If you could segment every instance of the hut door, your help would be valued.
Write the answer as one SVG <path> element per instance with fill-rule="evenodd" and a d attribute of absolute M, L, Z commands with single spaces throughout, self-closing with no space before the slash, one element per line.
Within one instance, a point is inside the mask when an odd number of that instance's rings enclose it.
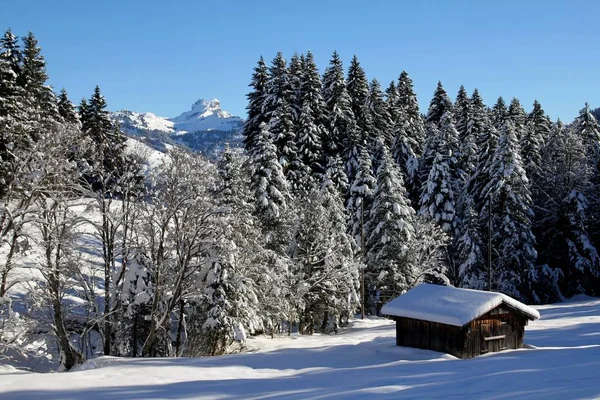
<path fill-rule="evenodd" d="M 503 333 L 503 328 L 499 319 L 489 319 L 482 322 L 481 327 L 481 331 L 483 339 L 481 351 L 482 355 L 489 352 L 496 352 L 502 350 L 502 344 L 504 341 L 505 336 Z"/>

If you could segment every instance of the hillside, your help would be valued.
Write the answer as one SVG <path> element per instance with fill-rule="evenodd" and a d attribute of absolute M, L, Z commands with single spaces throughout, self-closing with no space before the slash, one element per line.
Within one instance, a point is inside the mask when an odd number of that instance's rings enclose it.
<path fill-rule="evenodd" d="M 597 372 L 600 365 L 600 346 L 597 339 L 600 326 L 600 299 L 580 296 L 567 302 L 537 307 L 543 317 L 527 328 L 525 341 L 529 348 L 487 355 L 469 360 L 459 360 L 447 355 L 430 351 L 396 347 L 394 343 L 394 324 L 382 318 L 352 321 L 351 326 L 338 335 L 291 336 L 273 339 L 262 337 L 249 339 L 245 354 L 193 359 L 134 359 L 105 357 L 87 362 L 75 372 L 60 374 L 36 374 L 21 372 L 8 367 L 0 368 L 0 398 L 5 399 L 64 399 L 75 398 L 98 399 L 121 398 L 137 399 L 208 398 L 279 398 L 294 399 L 317 398 L 465 398 L 551 398 L 556 399 L 597 398 L 600 394 Z M 33 379 L 36 383 L 35 390 L 29 385 Z"/>

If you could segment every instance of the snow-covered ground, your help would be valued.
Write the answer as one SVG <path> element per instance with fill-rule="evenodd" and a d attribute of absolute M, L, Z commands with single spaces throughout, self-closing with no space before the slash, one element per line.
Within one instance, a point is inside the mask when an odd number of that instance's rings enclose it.
<path fill-rule="evenodd" d="M 0 366 L 0 399 L 176 399 L 180 398 L 243 399 L 368 398 L 468 398 L 483 399 L 548 398 L 557 399 L 600 398 L 600 298 L 578 297 L 567 302 L 537 307 L 543 317 L 528 326 L 525 340 L 528 348 L 487 355 L 469 360 L 461 360 L 436 352 L 394 346 L 394 326 L 390 321 L 383 319 L 356 320 L 340 334 L 327 336 L 268 338 L 251 338 L 247 344 L 248 353 L 201 359 L 132 359 L 100 358 L 83 365 L 78 371 L 60 374 L 39 374 L 27 373 Z"/>

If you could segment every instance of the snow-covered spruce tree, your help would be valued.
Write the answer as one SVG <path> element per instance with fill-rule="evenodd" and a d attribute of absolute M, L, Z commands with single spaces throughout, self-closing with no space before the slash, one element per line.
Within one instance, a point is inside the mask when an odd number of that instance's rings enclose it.
<path fill-rule="evenodd" d="M 252 153 L 255 143 L 255 139 L 260 134 L 260 124 L 269 122 L 266 115 L 263 111 L 263 105 L 267 96 L 267 92 L 269 84 L 269 80 L 268 69 L 262 56 L 261 56 L 254 70 L 251 81 L 249 85 L 253 90 L 245 96 L 248 98 L 248 104 L 246 108 L 248 112 L 248 116 L 242 129 L 242 133 L 244 137 L 244 147 L 248 153 Z"/>
<path fill-rule="evenodd" d="M 480 213 L 486 200 L 484 190 L 491 178 L 490 173 L 490 169 L 494 154 L 498 145 L 498 133 L 489 119 L 482 99 L 476 90 L 472 97 L 472 116 L 468 125 L 468 134 L 475 139 L 475 146 L 476 151 L 475 162 L 475 167 L 467 184 L 467 190 L 473 198 L 476 212 Z"/>
<path fill-rule="evenodd" d="M 253 194 L 255 207 L 254 210 L 260 222 L 262 227 L 268 238 L 267 242 L 271 244 L 277 243 L 281 238 L 274 237 L 273 235 L 281 225 L 283 214 L 286 210 L 289 199 L 289 185 L 284 175 L 283 170 L 277 159 L 277 150 L 272 141 L 268 125 L 263 123 L 259 134 L 256 138 L 255 146 L 252 153 L 249 154 L 250 161 L 252 166 L 252 172 L 250 186 Z"/>
<path fill-rule="evenodd" d="M 399 76 L 398 89 L 398 103 L 399 107 L 403 112 L 402 119 L 403 117 L 406 132 L 406 136 L 411 138 L 416 142 L 417 147 L 413 149 L 414 153 L 418 156 L 422 155 L 425 139 L 425 126 L 419 107 L 417 98 L 413 88 L 413 83 L 407 72 L 403 71 Z"/>
<path fill-rule="evenodd" d="M 563 129 L 562 124 L 556 124 L 544 150 L 544 162 L 541 169 L 538 187 L 538 201 L 536 205 L 536 217 L 535 232 L 540 248 L 539 260 L 540 264 L 547 264 L 561 271 L 559 286 L 562 293 L 568 297 L 578 293 L 593 293 L 593 277 L 598 271 L 597 251 L 591 239 L 589 231 L 591 214 L 585 193 L 592 194 L 590 180 L 592 170 L 587 161 L 583 138 L 571 130 Z M 560 296 L 554 296 L 551 301 Z"/>
<path fill-rule="evenodd" d="M 348 216 L 348 231 L 360 247 L 362 234 L 361 231 L 361 224 L 368 224 L 369 212 L 373 198 L 374 190 L 376 184 L 376 180 L 373 174 L 371 158 L 367 149 L 365 146 L 356 146 L 350 154 L 349 167 L 350 172 L 349 179 L 350 184 L 349 193 L 346 204 L 346 209 Z"/>
<path fill-rule="evenodd" d="M 431 168 L 426 181 L 423 183 L 420 201 L 419 214 L 429 218 L 436 222 L 450 238 L 454 237 L 458 224 L 456 206 L 458 188 L 457 183 L 457 161 L 451 146 L 451 142 L 456 139 L 457 133 L 453 123 L 451 114 L 445 113 L 440 122 L 441 128 L 437 130 L 437 134 L 433 135 L 428 143 L 428 156 L 432 157 Z"/>
<path fill-rule="evenodd" d="M 370 308 L 378 310 L 381 305 L 410 288 L 411 283 L 409 278 L 411 266 L 408 257 L 409 242 L 413 240 L 414 234 L 413 225 L 415 216 L 415 212 L 410 204 L 402 177 L 383 141 L 379 139 L 376 154 L 378 167 L 377 172 L 377 182 L 374 192 L 373 201 L 365 228 L 366 238 L 365 244 L 367 257 L 368 273 L 367 290 Z"/>
<path fill-rule="evenodd" d="M 461 84 L 456 100 L 454 104 L 454 116 L 456 128 L 459 134 L 459 137 L 461 141 L 466 137 L 468 128 L 468 122 L 470 117 L 471 109 L 471 102 L 465 89 Z"/>
<path fill-rule="evenodd" d="M 393 130 L 392 155 L 400 169 L 412 204 L 416 206 L 418 203 L 420 192 L 420 183 L 418 174 L 419 168 L 419 157 L 423 151 L 425 130 L 417 99 L 413 90 L 412 81 L 404 70 L 399 77 L 397 107 L 398 115 Z"/>
<path fill-rule="evenodd" d="M 351 99 L 351 107 L 356 123 L 356 138 L 359 141 L 351 145 L 368 145 L 368 140 L 372 126 L 372 121 L 367 104 L 369 95 L 369 84 L 364 70 L 361 66 L 355 54 L 350 64 L 348 71 L 346 88 Z"/>
<path fill-rule="evenodd" d="M 436 125 L 438 128 L 440 123 L 443 115 L 448 112 L 453 113 L 453 105 L 447 93 L 443 87 L 442 83 L 438 81 L 438 83 L 429 107 L 425 122 L 427 125 L 431 124 Z"/>
<path fill-rule="evenodd" d="M 27 36 L 23 37 L 22 67 L 21 72 L 17 79 L 18 84 L 24 89 L 26 101 L 34 112 L 30 113 L 30 118 L 36 121 L 39 126 L 34 130 L 33 137 L 34 139 L 41 134 L 34 132 L 36 131 L 48 128 L 48 125 L 61 119 L 58 111 L 56 97 L 51 87 L 45 85 L 48 78 L 46 71 L 46 64 L 37 40 L 32 32 L 29 32 Z"/>
<path fill-rule="evenodd" d="M 504 125 L 505 121 L 508 117 L 508 110 L 505 101 L 501 95 L 497 100 L 495 104 L 492 108 L 489 114 L 490 121 L 495 129 L 498 130 Z"/>
<path fill-rule="evenodd" d="M 57 105 L 59 114 L 64 122 L 71 124 L 79 124 L 79 119 L 74 107 L 73 103 L 69 100 L 68 95 L 64 87 L 60 92 Z"/>
<path fill-rule="evenodd" d="M 327 68 L 323 76 L 322 94 L 326 112 L 325 123 L 327 130 L 327 134 L 324 143 L 324 150 L 326 155 L 330 157 L 342 156 L 347 158 L 347 154 L 344 154 L 349 145 L 348 140 L 355 128 L 355 121 L 352 109 L 352 101 L 346 88 L 344 73 L 342 62 L 337 52 L 334 52 Z"/>
<path fill-rule="evenodd" d="M 344 205 L 344 197 L 348 187 L 348 181 L 344 171 L 344 166 L 340 157 L 336 157 L 329 160 L 328 167 L 321 184 L 320 195 L 322 205 L 331 222 L 331 229 L 330 236 L 335 250 L 327 261 L 333 266 L 337 277 L 336 292 L 331 300 L 330 319 L 339 318 L 338 325 L 345 325 L 355 309 L 359 299 L 358 293 L 359 289 L 358 277 L 360 268 L 364 268 L 364 264 L 354 256 L 356 244 L 352 237 L 346 233 L 347 216 Z"/>
<path fill-rule="evenodd" d="M 432 146 L 440 139 L 436 136 L 440 135 L 440 130 L 442 122 L 442 118 L 445 114 L 452 115 L 453 109 L 452 103 L 442 85 L 439 81 L 438 85 L 430 104 L 426 120 L 426 141 L 424 149 L 419 162 L 419 179 L 422 186 L 427 180 L 432 167 L 435 156 L 435 151 Z M 458 132 L 447 145 L 452 150 L 455 156 L 458 146 Z"/>
<path fill-rule="evenodd" d="M 483 199 L 491 198 L 491 209 L 485 201 L 481 215 L 482 221 L 487 221 L 491 212 L 492 224 L 492 244 L 495 251 L 492 274 L 492 290 L 499 291 L 526 302 L 539 302 L 540 298 L 534 290 L 536 279 L 535 263 L 537 258 L 537 252 L 535 248 L 535 238 L 532 232 L 532 225 L 533 211 L 529 185 L 523 165 L 515 129 L 512 121 L 508 120 L 501 130 L 498 145 L 490 165 L 489 174 L 490 180 L 483 190 Z"/>
<path fill-rule="evenodd" d="M 24 101 L 23 90 L 17 83 L 17 76 L 12 65 L 13 59 L 18 48 L 15 49 L 8 46 L 17 46 L 11 40 L 7 40 L 6 35 L 11 34 L 9 30 L 1 42 L 0 55 L 0 198 L 5 197 L 7 188 L 13 178 L 14 168 L 14 154 L 9 150 L 16 148 L 26 149 L 30 144 L 29 126 L 25 113 L 27 109 Z"/>
<path fill-rule="evenodd" d="M 517 98 L 513 98 L 509 106 L 507 118 L 511 120 L 514 126 L 516 135 L 521 144 L 522 139 L 527 135 L 526 130 L 528 129 L 527 120 L 527 115 L 523 107 L 520 102 Z"/>
<path fill-rule="evenodd" d="M 326 129 L 324 125 L 326 117 L 325 105 L 321 93 L 321 79 L 312 54 L 309 50 L 304 61 L 303 79 L 301 89 L 302 107 L 299 124 L 299 130 L 297 134 L 297 144 L 299 156 L 303 163 L 310 168 L 312 180 L 316 182 L 320 181 L 321 176 L 324 171 L 326 161 L 323 150 L 323 141 L 326 136 Z M 308 181 L 306 185 L 311 185 Z"/>
<path fill-rule="evenodd" d="M 454 258 L 457 266 L 458 276 L 458 286 L 472 289 L 483 290 L 487 288 L 487 277 L 486 262 L 482 249 L 484 245 L 479 222 L 479 216 L 475 210 L 473 200 L 465 193 L 461 206 L 462 215 L 459 232 L 454 244 L 456 250 Z"/>
<path fill-rule="evenodd" d="M 586 103 L 583 109 L 580 111 L 578 116 L 573 123 L 573 130 L 575 134 L 581 137 L 585 146 L 588 157 L 595 161 L 594 157 L 598 157 L 600 153 L 600 126 L 592 113 L 588 104 Z"/>
<path fill-rule="evenodd" d="M 398 91 L 396 83 L 393 79 L 385 90 L 385 98 L 387 106 L 388 114 L 390 115 L 391 123 L 392 128 L 396 124 L 400 111 L 398 101 Z M 392 144 L 391 141 L 387 146 L 391 148 Z"/>
<path fill-rule="evenodd" d="M 295 52 L 290 59 L 288 72 L 289 76 L 290 94 L 290 98 L 289 102 L 291 110 L 291 117 L 294 124 L 294 131 L 298 131 L 299 120 L 302 107 L 302 103 L 301 86 L 304 79 L 303 77 L 304 73 L 304 55 L 299 55 Z"/>
<path fill-rule="evenodd" d="M 582 139 L 586 153 L 587 163 L 590 173 L 590 179 L 591 185 L 587 193 L 587 198 L 590 205 L 590 222 L 589 231 L 592 237 L 592 241 L 597 249 L 600 245 L 600 126 L 591 111 L 587 102 L 584 108 L 580 110 L 579 115 L 572 124 L 573 133 Z"/>
<path fill-rule="evenodd" d="M 477 155 L 478 151 L 477 144 L 477 140 L 483 121 L 485 121 L 486 114 L 485 107 L 477 89 L 475 89 L 472 96 L 472 100 L 467 98 L 468 104 L 464 103 L 463 95 L 459 94 L 460 102 L 457 97 L 457 105 L 454 110 L 462 110 L 459 115 L 461 115 L 461 121 L 456 123 L 461 126 L 460 131 L 457 127 L 459 134 L 458 166 L 461 179 L 461 191 L 465 190 L 475 171 L 477 163 Z M 472 110 L 476 107 L 476 113 Z M 466 121 L 462 121 L 466 117 Z"/>
<path fill-rule="evenodd" d="M 211 258 L 205 278 L 204 295 L 195 302 L 192 319 L 189 323 L 189 336 L 191 340 L 186 352 L 189 355 L 216 355 L 226 353 L 233 342 L 243 342 L 248 334 L 252 334 L 263 328 L 262 313 L 267 314 L 260 307 L 261 293 L 272 294 L 273 288 L 259 286 L 261 277 L 272 275 L 275 271 L 268 271 L 270 266 L 263 264 L 266 253 L 256 218 L 252 213 L 251 196 L 246 176 L 242 168 L 243 159 L 227 148 L 218 164 L 219 180 L 216 193 L 219 199 L 219 206 L 222 210 L 217 225 L 216 239 L 210 249 Z"/>
<path fill-rule="evenodd" d="M 7 62 L 9 67 L 13 72 L 15 77 L 21 76 L 22 64 L 22 52 L 18 42 L 18 37 L 14 35 L 14 34 L 10 28 L 5 31 L 5 32 L 0 41 L 1 54 L 2 54 L 1 58 L 6 62 Z"/>
<path fill-rule="evenodd" d="M 532 112 L 527 116 L 526 127 L 523 131 L 523 135 L 520 140 L 521 148 L 521 154 L 525 164 L 524 167 L 531 184 L 532 195 L 535 203 L 537 199 L 538 187 L 538 182 L 540 171 L 542 164 L 542 150 L 545 140 L 549 136 L 551 123 L 541 106 L 537 99 L 534 103 Z"/>
<path fill-rule="evenodd" d="M 340 317 L 347 317 L 356 305 L 358 274 L 358 265 L 354 262 L 352 240 L 344 231 L 345 221 L 342 202 L 336 188 L 328 184 L 322 191 L 312 191 L 299 205 L 299 220 L 290 245 L 289 253 L 293 263 L 293 275 L 297 281 L 294 292 L 301 300 L 301 308 L 299 312 L 300 332 L 311 334 L 315 329 L 322 331 L 336 330 Z"/>
<path fill-rule="evenodd" d="M 392 121 L 388 110 L 388 106 L 384 98 L 379 82 L 375 78 L 370 82 L 369 95 L 367 102 L 367 106 L 372 120 L 372 128 L 369 133 L 370 134 L 369 145 L 373 151 L 371 151 L 374 155 L 378 139 L 381 138 L 388 147 L 392 145 Z M 374 157 L 372 161 L 376 161 Z"/>

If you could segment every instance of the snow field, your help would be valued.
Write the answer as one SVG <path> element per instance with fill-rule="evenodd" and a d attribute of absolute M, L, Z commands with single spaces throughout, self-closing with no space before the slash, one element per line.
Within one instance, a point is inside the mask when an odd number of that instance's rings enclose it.
<path fill-rule="evenodd" d="M 350 326 L 337 335 L 292 336 L 272 339 L 264 337 L 250 338 L 246 345 L 246 353 L 218 357 L 191 359 L 132 359 L 104 357 L 89 361 L 74 372 L 59 374 L 38 374 L 26 373 L 9 368 L 0 368 L 0 399 L 17 399 L 250 399 L 281 398 L 291 399 L 404 398 L 461 398 L 492 399 L 539 398 L 565 399 L 600 398 L 600 299 L 581 296 L 568 302 L 537 307 L 543 318 L 528 325 L 525 341 L 529 348 L 492 354 L 469 360 L 461 360 L 441 353 L 395 346 L 394 322 L 380 318 L 352 321 Z"/>

